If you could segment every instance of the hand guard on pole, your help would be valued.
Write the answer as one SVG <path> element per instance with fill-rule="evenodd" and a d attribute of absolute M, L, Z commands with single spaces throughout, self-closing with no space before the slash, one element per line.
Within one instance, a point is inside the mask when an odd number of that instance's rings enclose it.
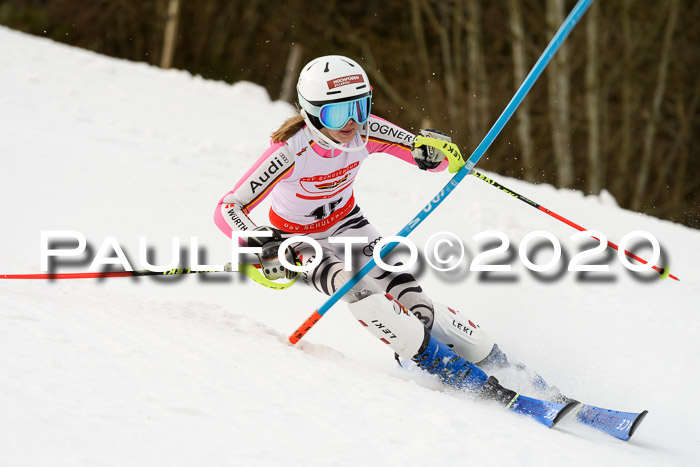
<path fill-rule="evenodd" d="M 282 236 L 282 232 L 275 228 L 266 226 L 260 226 L 253 231 L 265 231 L 269 232 L 273 235 L 269 237 L 250 237 L 248 241 L 249 246 L 262 248 L 261 253 L 257 254 L 261 265 L 261 270 L 267 279 L 274 280 L 286 278 L 293 279 L 297 277 L 299 273 L 285 268 L 281 263 L 278 256 L 279 247 L 284 240 Z M 289 264 L 300 264 L 297 255 L 291 247 L 287 247 L 284 255 Z"/>
<path fill-rule="evenodd" d="M 421 144 L 417 144 L 414 142 L 411 149 L 414 160 L 420 169 L 425 170 L 435 169 L 445 159 L 446 155 L 442 150 L 432 146 Z M 420 136 L 442 141 L 447 143 L 451 143 L 451 138 L 443 132 L 433 129 L 424 129 L 419 132 Z"/>

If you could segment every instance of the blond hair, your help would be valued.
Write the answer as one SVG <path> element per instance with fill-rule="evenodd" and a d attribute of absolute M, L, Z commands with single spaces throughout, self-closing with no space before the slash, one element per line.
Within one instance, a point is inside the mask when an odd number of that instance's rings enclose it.
<path fill-rule="evenodd" d="M 272 143 L 282 143 L 287 141 L 305 125 L 305 122 L 303 118 L 300 114 L 294 115 L 296 116 L 291 117 L 284 121 L 280 127 L 271 135 Z"/>

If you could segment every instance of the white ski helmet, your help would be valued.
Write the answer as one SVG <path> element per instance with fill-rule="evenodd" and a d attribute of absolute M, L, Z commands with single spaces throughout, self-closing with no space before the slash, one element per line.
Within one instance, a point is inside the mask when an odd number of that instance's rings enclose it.
<path fill-rule="evenodd" d="M 368 118 L 371 105 L 372 90 L 367 74 L 358 63 L 347 57 L 335 55 L 330 55 L 317 58 L 305 65 L 300 74 L 297 86 L 298 99 L 301 107 L 301 113 L 308 126 L 316 136 L 336 148 L 347 151 L 355 151 L 363 149 L 367 141 L 366 136 L 363 146 L 356 148 L 349 148 L 339 145 L 324 135 L 319 131 L 325 126 L 332 129 L 340 129 L 351 118 L 355 119 L 359 124 L 365 124 Z M 352 107 L 352 112 L 341 115 L 335 127 L 322 119 L 322 110 L 329 108 L 329 104 L 343 103 L 349 101 L 357 101 L 358 105 Z M 324 117 L 332 112 L 323 112 Z M 368 131 L 365 125 L 366 134 Z"/>

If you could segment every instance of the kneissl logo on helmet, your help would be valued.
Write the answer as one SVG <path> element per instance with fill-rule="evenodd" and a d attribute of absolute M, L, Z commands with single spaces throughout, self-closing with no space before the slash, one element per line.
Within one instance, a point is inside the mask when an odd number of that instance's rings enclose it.
<path fill-rule="evenodd" d="M 343 86 L 356 83 L 364 83 L 363 77 L 359 74 L 354 74 L 356 75 L 351 75 L 337 78 L 332 80 L 327 81 L 328 88 L 332 89 Z"/>

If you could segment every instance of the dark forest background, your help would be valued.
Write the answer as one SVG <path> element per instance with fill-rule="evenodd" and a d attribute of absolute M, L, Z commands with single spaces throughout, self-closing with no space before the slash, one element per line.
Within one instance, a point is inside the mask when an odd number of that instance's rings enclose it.
<path fill-rule="evenodd" d="M 343 53 L 363 63 L 375 89 L 374 112 L 414 131 L 430 126 L 447 130 L 468 155 L 487 132 L 576 1 L 572 0 L 342 0 L 291 0 L 287 1 L 237 0 L 0 0 L 0 24 L 116 57 L 187 70 L 203 77 L 231 82 L 249 80 L 265 87 L 273 99 L 295 100 L 294 85 L 300 66 L 318 55 Z M 694 0 L 596 0 L 481 162 L 478 167 L 527 180 L 578 189 L 590 194 L 608 190 L 623 207 L 700 228 L 700 2 Z"/>

